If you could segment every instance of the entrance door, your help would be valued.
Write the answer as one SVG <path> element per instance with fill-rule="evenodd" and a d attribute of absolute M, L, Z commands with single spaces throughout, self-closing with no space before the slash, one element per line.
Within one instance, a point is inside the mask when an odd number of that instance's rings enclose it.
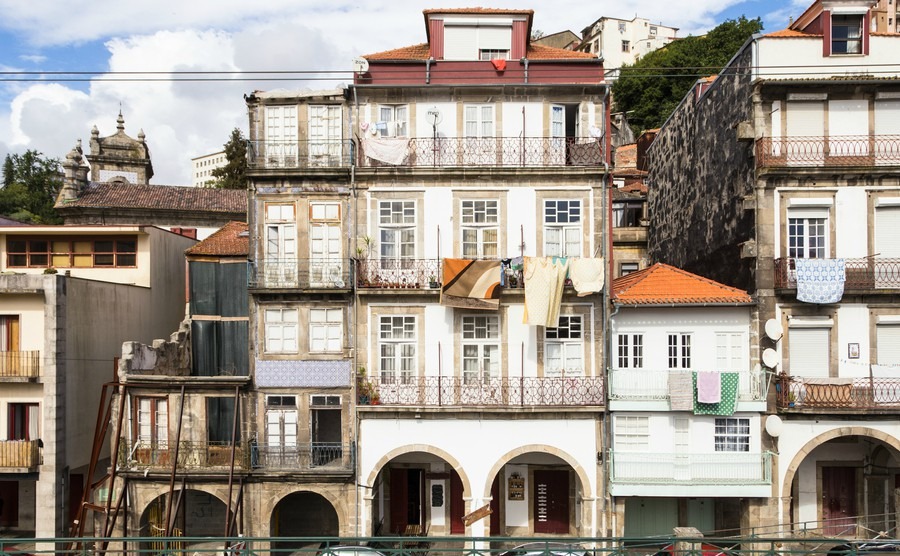
<path fill-rule="evenodd" d="M 391 531 L 395 534 L 403 534 L 409 526 L 422 526 L 424 522 L 422 498 L 424 473 L 420 469 L 391 468 L 391 483 L 390 487 L 391 495 L 390 505 L 391 525 Z"/>
<path fill-rule="evenodd" d="M 823 534 L 828 536 L 841 535 L 856 535 L 856 523 L 855 519 L 857 515 L 856 494 L 856 469 L 849 467 L 822 467 L 822 500 Z"/>
<path fill-rule="evenodd" d="M 547 470 L 535 470 L 534 475 L 535 488 L 534 507 L 534 533 L 569 534 L 569 476 L 567 471 Z"/>
<path fill-rule="evenodd" d="M 311 433 L 312 441 L 313 458 L 312 465 L 317 466 L 325 465 L 336 460 L 340 462 L 342 458 L 342 435 L 340 398 L 336 396 L 313 396 L 312 401 L 311 423 L 312 429 Z"/>
<path fill-rule="evenodd" d="M 269 407 L 266 412 L 266 445 L 262 450 L 265 460 L 262 464 L 267 467 L 276 468 L 294 467 L 299 465 L 297 445 L 298 419 L 298 412 L 296 408 L 296 398 L 292 396 L 269 396 L 267 402 Z"/>
<path fill-rule="evenodd" d="M 463 521 L 465 510 L 463 495 L 463 486 L 460 477 L 456 471 L 452 469 L 450 480 L 450 534 L 465 534 L 465 525 Z"/>
<path fill-rule="evenodd" d="M 500 474 L 495 476 L 491 489 L 491 497 L 490 508 L 492 513 L 490 515 L 490 536 L 499 536 L 505 533 L 501 528 L 500 512 L 501 508 L 500 489 Z"/>

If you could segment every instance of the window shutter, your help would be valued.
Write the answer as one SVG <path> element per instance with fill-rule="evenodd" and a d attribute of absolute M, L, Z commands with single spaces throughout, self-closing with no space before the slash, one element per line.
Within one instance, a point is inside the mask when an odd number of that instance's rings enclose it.
<path fill-rule="evenodd" d="M 830 328 L 790 328 L 789 333 L 789 352 L 790 374 L 796 376 L 819 377 L 829 377 L 829 355 L 830 351 L 829 340 Z"/>
<path fill-rule="evenodd" d="M 877 363 L 883 365 L 900 365 L 900 324 L 879 324 L 876 328 Z"/>
<path fill-rule="evenodd" d="M 900 207 L 880 207 L 876 209 L 875 218 L 875 252 L 878 253 L 880 258 L 900 258 L 900 236 L 897 232 L 900 228 Z"/>

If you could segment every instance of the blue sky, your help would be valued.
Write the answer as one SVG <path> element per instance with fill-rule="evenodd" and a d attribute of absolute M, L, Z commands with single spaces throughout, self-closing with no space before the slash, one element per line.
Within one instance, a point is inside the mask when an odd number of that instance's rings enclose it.
<path fill-rule="evenodd" d="M 155 176 L 151 183 L 185 185 L 190 183 L 190 158 L 219 150 L 234 127 L 247 128 L 244 95 L 255 90 L 322 88 L 350 80 L 350 61 L 356 56 L 425 41 L 422 9 L 479 6 L 535 10 L 534 27 L 548 34 L 568 29 L 577 32 L 601 16 L 629 19 L 637 15 L 679 29 L 679 36 L 702 33 L 731 17 L 762 18 L 766 32 L 785 28 L 790 16 L 798 17 L 810 2 L 788 3 L 771 0 L 612 1 L 556 0 L 537 4 L 507 0 L 440 0 L 434 3 L 415 0 L 269 0 L 263 4 L 233 0 L 160 0 L 153 3 L 100 0 L 76 6 L 61 0 L 0 0 L 0 155 L 34 149 L 61 160 L 80 138 L 86 145 L 95 124 L 103 137 L 114 133 L 120 105 L 125 119 L 126 133 L 134 137 L 143 129 L 153 155 Z M 104 72 L 230 71 L 217 80 L 200 82 L 147 81 L 153 74 L 111 82 Z M 291 80 L 263 80 L 260 75 L 240 73 L 292 70 Z M 310 80 L 316 70 L 342 72 Z M 49 72 L 81 72 L 89 75 L 53 76 Z"/>

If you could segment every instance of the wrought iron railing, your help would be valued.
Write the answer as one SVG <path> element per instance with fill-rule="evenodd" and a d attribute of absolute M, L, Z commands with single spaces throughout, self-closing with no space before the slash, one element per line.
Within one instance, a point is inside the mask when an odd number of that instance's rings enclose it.
<path fill-rule="evenodd" d="M 517 407 L 528 406 L 605 406 L 604 386 L 602 377 L 550 377 L 478 378 L 468 379 L 457 376 L 417 376 L 411 377 L 359 378 L 357 391 L 368 393 L 357 400 L 364 405 L 479 406 Z"/>
<path fill-rule="evenodd" d="M 880 378 L 872 377 L 838 378 L 800 377 L 783 374 L 779 376 L 776 388 L 776 396 L 778 407 L 783 410 L 826 409 L 841 409 L 867 411 L 879 409 L 893 411 L 900 411 L 900 378 Z"/>
<path fill-rule="evenodd" d="M 386 163 L 373 153 L 374 147 L 362 142 L 359 166 L 396 166 L 429 167 L 474 166 L 535 167 L 560 166 L 603 166 L 602 142 L 595 138 L 555 137 L 490 137 L 486 138 L 448 137 L 421 137 L 405 139 L 393 138 L 394 148 L 401 142 L 406 143 L 406 155 L 402 161 L 394 159 Z"/>
<path fill-rule="evenodd" d="M 34 468 L 42 464 L 41 457 L 40 442 L 37 440 L 4 440 L 0 442 L 0 469 L 5 468 Z"/>
<path fill-rule="evenodd" d="M 230 467 L 232 459 L 232 446 L 228 443 L 200 441 L 180 441 L 176 449 L 175 442 L 161 441 L 132 441 L 123 443 L 120 455 L 120 465 L 126 469 L 157 467 L 171 468 L 177 452 L 177 469 L 203 469 L 215 467 Z M 234 461 L 236 467 L 244 469 L 249 468 L 249 451 L 245 443 L 240 443 L 234 447 Z"/>
<path fill-rule="evenodd" d="M 900 259 L 892 258 L 866 257 L 868 258 L 845 258 L 845 275 L 844 290 L 900 289 Z M 774 262 L 774 282 L 776 288 L 793 289 L 797 287 L 795 258 L 776 258 Z"/>
<path fill-rule="evenodd" d="M 251 468 L 274 471 L 311 470 L 330 471 L 352 471 L 355 463 L 355 453 L 353 444 L 316 442 L 290 445 L 278 444 L 250 444 L 250 452 Z"/>
<path fill-rule="evenodd" d="M 669 400 L 675 383 L 671 379 L 672 374 L 691 371 L 678 371 L 666 369 L 609 369 L 609 394 L 610 400 L 653 401 L 662 401 Z M 738 384 L 737 399 L 741 401 L 760 401 L 765 399 L 765 393 L 762 381 L 762 372 L 749 370 L 733 371 L 738 373 Z"/>
<path fill-rule="evenodd" d="M 780 166 L 791 167 L 842 166 L 883 166 L 900 165 L 900 135 L 868 135 L 852 136 L 848 135 L 827 137 L 792 137 L 778 138 L 766 137 L 758 139 L 756 145 L 756 158 L 759 167 L 775 167 Z"/>
<path fill-rule="evenodd" d="M 282 289 L 349 289 L 351 285 L 351 273 L 352 265 L 350 259 L 301 259 L 267 258 L 257 261 L 251 269 L 249 284 L 251 288 Z"/>
<path fill-rule="evenodd" d="M 720 485 L 771 484 L 772 454 L 768 452 L 761 453 L 735 452 L 689 453 L 664 453 L 654 452 L 632 453 L 617 451 L 609 451 L 609 466 L 610 478 L 613 483 L 664 484 L 682 483 L 696 485 Z"/>
<path fill-rule="evenodd" d="M 0 352 L 0 379 L 5 378 L 35 378 L 40 376 L 40 352 L 37 350 L 29 351 L 4 351 Z"/>
<path fill-rule="evenodd" d="M 358 288 L 397 288 L 401 289 L 438 288 L 441 274 L 441 259 L 362 259 L 357 261 L 357 270 L 356 279 Z"/>
<path fill-rule="evenodd" d="M 281 168 L 286 169 L 309 168 L 337 168 L 350 166 L 352 142 L 344 140 L 264 140 L 262 141 L 248 141 L 248 164 L 251 169 L 272 169 Z"/>

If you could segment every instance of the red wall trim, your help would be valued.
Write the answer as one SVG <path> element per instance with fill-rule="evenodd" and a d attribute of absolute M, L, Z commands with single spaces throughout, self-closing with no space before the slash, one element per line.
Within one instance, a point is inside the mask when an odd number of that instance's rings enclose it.
<path fill-rule="evenodd" d="M 510 56 L 511 60 L 518 60 L 524 57 L 525 55 L 529 37 L 526 36 L 527 30 L 527 21 L 521 20 L 514 20 L 512 28 L 512 40 Z"/>
<path fill-rule="evenodd" d="M 823 39 L 823 56 L 827 57 L 831 55 L 832 45 L 832 29 L 831 14 L 830 10 L 824 10 L 821 16 Z"/>
<path fill-rule="evenodd" d="M 444 56 L 444 22 L 440 19 L 429 19 L 430 35 L 430 55 L 436 60 L 442 60 Z"/>
<path fill-rule="evenodd" d="M 871 11 L 868 11 L 865 15 L 863 19 L 862 40 L 862 53 L 867 56 L 869 53 L 870 25 L 871 27 Z"/>

